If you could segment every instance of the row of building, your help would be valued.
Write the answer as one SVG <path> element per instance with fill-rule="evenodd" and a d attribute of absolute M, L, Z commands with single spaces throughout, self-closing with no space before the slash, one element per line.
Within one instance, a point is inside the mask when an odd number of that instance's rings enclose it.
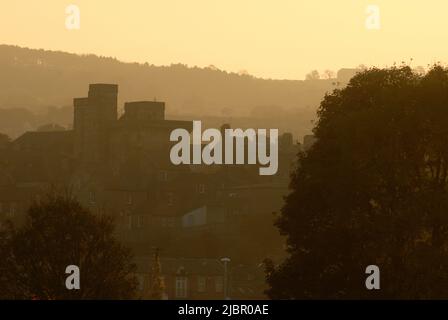
<path fill-rule="evenodd" d="M 20 223 L 24 221 L 27 209 L 32 202 L 45 194 L 51 185 L 68 186 L 83 205 L 96 214 L 107 214 L 115 217 L 117 238 L 134 250 L 143 279 L 153 247 L 161 248 L 162 269 L 171 270 L 167 275 L 167 283 L 172 283 L 169 298 L 222 297 L 222 267 L 218 258 L 225 256 L 237 256 L 238 248 L 245 235 L 242 221 L 256 221 L 258 216 L 265 217 L 281 208 L 283 196 L 287 194 L 290 173 L 301 145 L 293 142 L 292 134 L 285 133 L 279 137 L 279 168 L 277 174 L 272 176 L 260 176 L 256 165 L 173 165 L 168 157 L 173 144 L 169 139 L 170 132 L 177 128 L 192 129 L 192 121 L 165 120 L 165 103 L 156 101 L 127 102 L 124 106 L 124 114 L 118 117 L 117 106 L 118 85 L 108 84 L 90 84 L 87 98 L 74 98 L 74 117 L 72 130 L 27 132 L 15 140 L 5 149 L 0 151 L 0 217 Z M 264 279 L 259 272 L 260 259 L 234 265 L 234 281 L 240 277 L 250 279 L 251 275 L 262 284 Z M 185 287 L 174 280 L 170 282 L 169 274 L 176 276 L 176 272 L 183 269 L 193 277 L 186 296 L 176 293 L 176 288 Z M 235 286 L 243 298 L 251 298 L 246 295 L 253 291 L 253 297 L 260 297 L 260 284 Z"/>

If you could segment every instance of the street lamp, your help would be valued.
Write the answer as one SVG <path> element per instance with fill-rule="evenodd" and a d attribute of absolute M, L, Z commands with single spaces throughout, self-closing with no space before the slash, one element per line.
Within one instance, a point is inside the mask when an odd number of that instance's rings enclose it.
<path fill-rule="evenodd" d="M 224 298 L 225 300 L 229 300 L 230 299 L 228 296 L 228 264 L 231 260 L 230 258 L 226 257 L 222 258 L 221 257 L 221 262 L 225 263 L 224 264 Z"/>

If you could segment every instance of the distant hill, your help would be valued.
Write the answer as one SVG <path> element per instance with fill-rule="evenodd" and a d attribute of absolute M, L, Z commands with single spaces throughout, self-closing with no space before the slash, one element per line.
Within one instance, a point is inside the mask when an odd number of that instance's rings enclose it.
<path fill-rule="evenodd" d="M 155 99 L 166 102 L 168 115 L 173 118 L 213 119 L 211 123 L 225 121 L 239 124 L 241 126 L 261 126 L 278 127 L 283 131 L 288 130 L 299 136 L 309 132 L 316 108 L 326 92 L 334 89 L 334 80 L 273 80 L 256 78 L 252 76 L 225 72 L 212 67 L 206 68 L 190 67 L 180 64 L 168 66 L 155 66 L 150 64 L 124 63 L 114 58 L 91 55 L 79 55 L 61 52 L 38 50 L 0 44 L 0 109 L 22 108 L 35 112 L 41 112 L 50 106 L 71 106 L 73 98 L 86 95 L 89 83 L 105 82 L 119 84 L 119 107 L 126 101 Z"/>

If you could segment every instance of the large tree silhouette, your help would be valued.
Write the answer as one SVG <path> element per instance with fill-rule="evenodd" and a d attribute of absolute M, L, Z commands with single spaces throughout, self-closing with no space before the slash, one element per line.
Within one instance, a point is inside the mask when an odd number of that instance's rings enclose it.
<path fill-rule="evenodd" d="M 319 109 L 319 120 L 314 130 L 317 142 L 307 153 L 299 155 L 299 166 L 291 180 L 291 192 L 286 201 L 276 225 L 287 236 L 289 257 L 279 266 L 268 264 L 269 296 L 275 298 L 448 298 L 448 199 L 447 184 L 448 162 L 448 70 L 435 65 L 426 75 L 415 75 L 409 67 L 367 70 L 354 77 L 346 88 L 333 91 L 324 98 Z M 366 267 L 373 264 L 379 266 L 381 273 L 381 289 L 369 291 L 365 288 Z"/>
<path fill-rule="evenodd" d="M 124 299 L 134 297 L 136 283 L 132 273 L 135 267 L 131 262 L 131 256 L 129 251 L 116 241 L 113 235 L 113 222 L 106 216 L 97 216 L 93 215 L 68 194 L 53 192 L 44 199 L 33 204 L 28 211 L 28 220 L 25 225 L 17 229 L 11 226 L 2 231 L 0 246 L 0 297 L 10 299 Z M 65 283 L 68 276 L 65 272 L 68 265 L 77 265 L 80 270 L 80 290 L 68 290 Z"/>

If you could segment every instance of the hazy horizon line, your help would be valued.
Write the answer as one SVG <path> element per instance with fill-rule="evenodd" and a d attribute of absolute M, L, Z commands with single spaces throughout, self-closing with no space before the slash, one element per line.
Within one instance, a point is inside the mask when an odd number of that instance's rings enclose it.
<path fill-rule="evenodd" d="M 81 56 L 95 56 L 99 58 L 105 58 L 114 59 L 121 63 L 130 64 L 134 64 L 136 63 L 143 66 L 147 63 L 148 65 L 158 67 L 168 67 L 180 64 L 185 66 L 190 69 L 198 68 L 201 69 L 210 69 L 210 65 L 216 67 L 216 71 L 220 71 L 225 72 L 229 74 L 233 74 L 243 76 L 248 76 L 260 80 L 283 81 L 305 81 L 306 74 L 302 79 L 276 78 L 259 76 L 255 75 L 244 69 L 239 71 L 234 71 L 222 69 L 218 66 L 214 64 L 204 65 L 206 66 L 191 65 L 187 63 L 181 62 L 172 62 L 169 64 L 154 64 L 147 61 L 137 61 L 127 60 L 114 56 L 110 56 L 104 55 L 97 53 L 93 53 L 66 51 L 60 49 L 36 47 L 30 47 L 25 45 L 4 43 L 0 43 L 0 46 L 4 46 L 17 47 L 23 49 L 34 50 L 39 51 L 39 50 L 56 53 L 63 53 Z M 329 69 L 335 73 L 339 70 L 347 68 L 350 69 L 354 69 L 357 67 L 338 67 L 340 68 Z M 324 72 L 326 70 L 320 70 L 316 68 L 310 68 L 309 72 L 316 70 L 320 72 Z M 332 80 L 327 78 L 321 78 L 320 80 Z M 241 74 L 243 70 L 247 72 L 247 74 Z"/>

